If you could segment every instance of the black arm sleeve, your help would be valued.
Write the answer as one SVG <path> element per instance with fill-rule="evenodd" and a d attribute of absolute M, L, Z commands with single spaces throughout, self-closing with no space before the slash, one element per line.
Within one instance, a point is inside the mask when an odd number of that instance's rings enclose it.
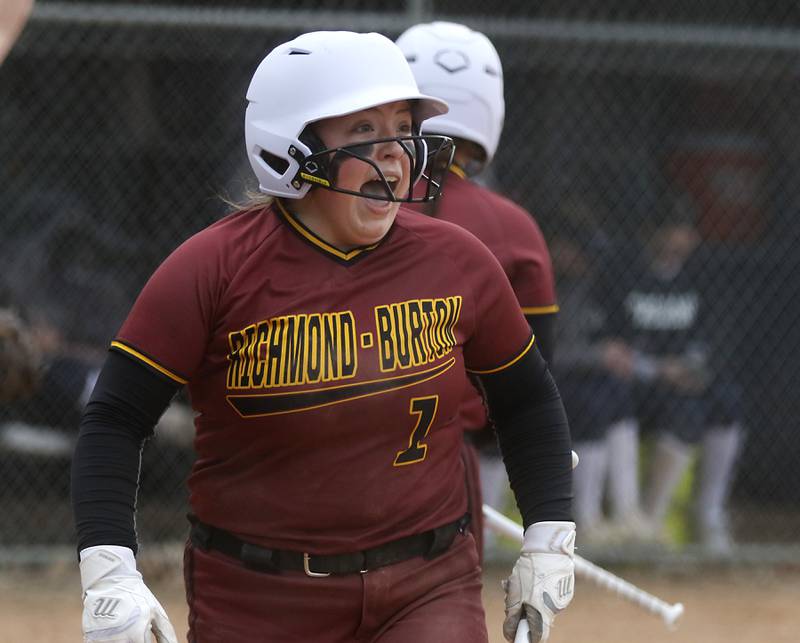
<path fill-rule="evenodd" d="M 93 545 L 119 545 L 129 547 L 136 553 L 137 543 L 134 520 L 141 451 L 145 439 L 153 434 L 153 428 L 180 386 L 133 359 L 112 350 L 108 356 L 83 414 L 71 468 L 72 503 L 78 542 L 78 551 Z"/>
<path fill-rule="evenodd" d="M 536 343 L 543 358 L 549 364 L 553 364 L 553 360 L 555 352 L 555 335 L 556 313 L 542 314 L 525 315 L 526 319 L 531 327 L 536 337 Z"/>
<path fill-rule="evenodd" d="M 526 528 L 531 524 L 541 521 L 572 521 L 572 486 L 571 441 L 567 419 L 558 389 L 539 351 L 535 345 L 519 361 L 499 372 L 480 376 L 512 488 Z"/>

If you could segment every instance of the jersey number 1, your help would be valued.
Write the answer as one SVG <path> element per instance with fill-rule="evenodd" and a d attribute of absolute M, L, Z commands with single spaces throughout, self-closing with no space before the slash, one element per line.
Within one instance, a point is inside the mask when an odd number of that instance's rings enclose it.
<path fill-rule="evenodd" d="M 401 466 L 421 462 L 426 456 L 428 446 L 422 441 L 427 435 L 434 420 L 438 406 L 438 395 L 410 399 L 409 413 L 416 416 L 416 423 L 409 439 L 408 448 L 398 452 L 394 460 L 394 466 Z"/>

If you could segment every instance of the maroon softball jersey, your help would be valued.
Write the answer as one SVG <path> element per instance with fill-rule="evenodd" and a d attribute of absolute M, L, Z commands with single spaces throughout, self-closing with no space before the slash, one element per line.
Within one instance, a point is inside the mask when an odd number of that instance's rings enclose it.
<path fill-rule="evenodd" d="M 527 211 L 510 200 L 468 179 L 457 166 L 451 166 L 444 183 L 441 197 L 432 203 L 412 204 L 413 208 L 432 215 L 437 219 L 454 223 L 468 230 L 484 243 L 500 263 L 515 293 L 524 315 L 554 314 L 558 311 L 554 277 L 550 255 L 543 235 L 535 220 Z M 483 429 L 487 424 L 486 412 L 479 393 L 470 386 L 460 413 L 465 430 Z"/>
<path fill-rule="evenodd" d="M 322 554 L 361 550 L 450 522 L 465 512 L 467 506 L 461 451 L 462 428 L 456 417 L 468 381 L 465 371 L 489 372 L 509 366 L 530 348 L 534 338 L 497 260 L 473 235 L 457 226 L 401 209 L 388 235 L 374 246 L 343 252 L 327 245 L 277 203 L 266 209 L 232 214 L 189 239 L 168 257 L 146 284 L 112 346 L 181 383 L 187 383 L 196 417 L 196 461 L 189 480 L 191 506 L 199 519 L 263 546 Z"/>

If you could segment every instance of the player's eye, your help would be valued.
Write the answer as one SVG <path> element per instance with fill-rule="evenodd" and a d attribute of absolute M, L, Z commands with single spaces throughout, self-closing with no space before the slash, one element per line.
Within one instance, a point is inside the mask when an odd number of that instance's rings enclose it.
<path fill-rule="evenodd" d="M 353 132 L 357 134 L 368 134 L 373 132 L 374 128 L 372 124 L 368 122 L 363 122 L 358 124 L 353 128 Z"/>

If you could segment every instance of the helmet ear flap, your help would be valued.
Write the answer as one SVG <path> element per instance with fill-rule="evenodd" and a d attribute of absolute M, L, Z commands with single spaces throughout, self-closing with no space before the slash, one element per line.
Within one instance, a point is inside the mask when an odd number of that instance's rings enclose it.
<path fill-rule="evenodd" d="M 325 149 L 324 143 L 315 132 L 312 125 L 307 125 L 302 131 L 298 137 L 298 139 L 308 147 L 311 154 L 321 151 Z"/>
<path fill-rule="evenodd" d="M 315 132 L 312 125 L 307 125 L 299 135 L 298 140 L 306 145 L 309 149 L 312 155 L 318 152 L 322 151 L 326 148 L 323 142 Z M 318 169 L 318 174 L 326 179 L 331 179 L 330 174 L 331 169 L 328 158 L 324 156 L 321 156 L 314 161 Z"/>

